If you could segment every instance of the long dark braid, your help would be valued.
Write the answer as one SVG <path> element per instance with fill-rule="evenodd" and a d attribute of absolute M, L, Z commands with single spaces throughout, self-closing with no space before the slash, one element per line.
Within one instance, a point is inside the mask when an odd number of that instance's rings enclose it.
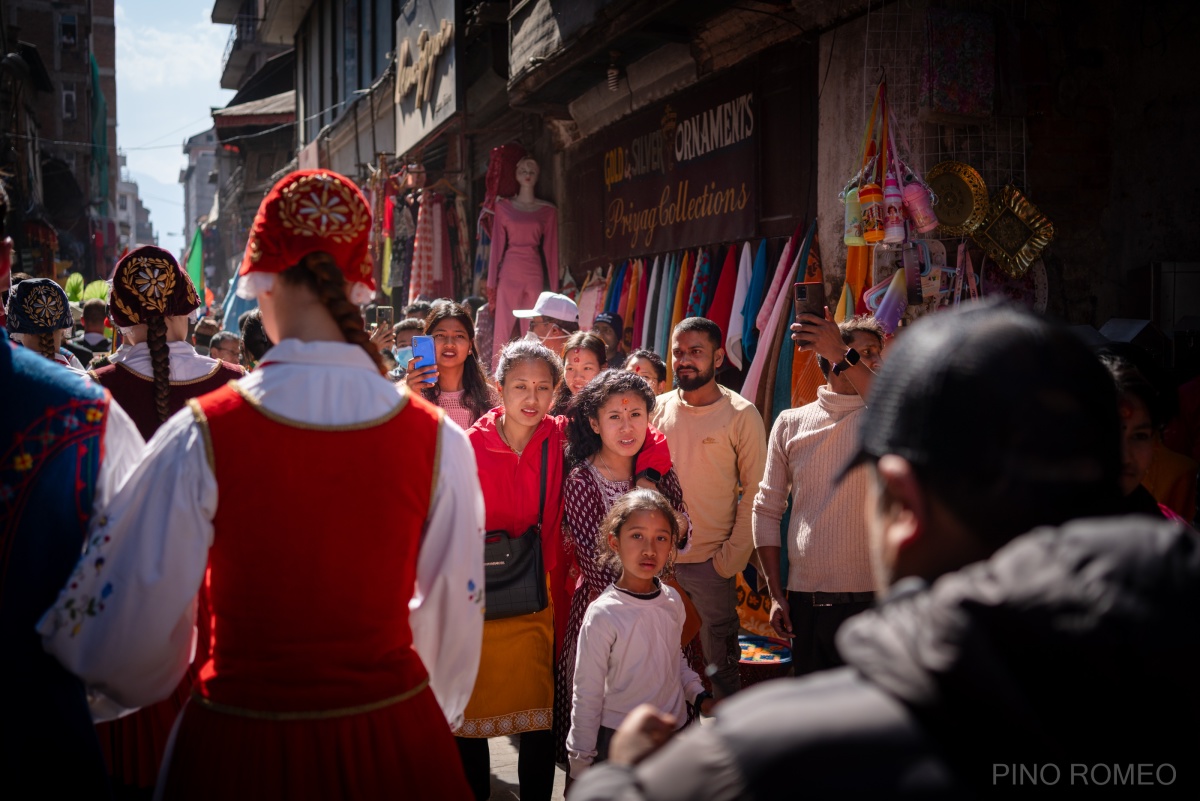
<path fill-rule="evenodd" d="M 54 336 L 53 332 L 44 332 L 37 335 L 38 351 L 46 358 L 54 361 L 56 357 L 56 349 L 54 343 Z"/>
<path fill-rule="evenodd" d="M 339 268 L 327 253 L 317 252 L 305 256 L 299 264 L 284 271 L 280 276 L 288 282 L 309 287 L 328 310 L 340 329 L 345 341 L 359 346 L 369 355 L 381 374 L 387 374 L 380 354 L 370 340 L 370 336 L 364 329 L 362 316 L 357 306 L 346 297 L 346 281 Z"/>
<path fill-rule="evenodd" d="M 147 319 L 147 344 L 151 358 L 155 396 L 155 405 L 160 422 L 165 422 L 170 416 L 169 402 L 170 390 L 170 355 L 165 318 L 160 315 Z"/>

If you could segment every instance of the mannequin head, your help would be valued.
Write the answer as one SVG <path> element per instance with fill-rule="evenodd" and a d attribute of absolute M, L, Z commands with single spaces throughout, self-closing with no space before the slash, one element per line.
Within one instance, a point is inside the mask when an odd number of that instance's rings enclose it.
<path fill-rule="evenodd" d="M 522 190 L 532 190 L 536 183 L 540 173 L 540 169 L 538 164 L 533 158 L 524 158 L 517 163 L 516 168 L 516 176 L 518 184 Z"/>

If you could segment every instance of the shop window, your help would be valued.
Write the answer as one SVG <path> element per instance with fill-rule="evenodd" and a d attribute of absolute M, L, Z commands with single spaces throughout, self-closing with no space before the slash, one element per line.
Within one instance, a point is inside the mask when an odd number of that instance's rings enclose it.
<path fill-rule="evenodd" d="M 122 193 L 119 197 L 119 211 L 127 211 L 128 207 L 128 196 Z"/>
<path fill-rule="evenodd" d="M 77 49 L 78 35 L 77 15 L 69 14 L 65 14 L 60 17 L 59 26 L 59 40 L 60 48 L 64 50 L 73 50 Z"/>
<path fill-rule="evenodd" d="M 70 82 L 69 84 L 64 84 L 62 92 L 62 112 L 64 120 L 76 120 L 77 110 L 75 84 Z"/>

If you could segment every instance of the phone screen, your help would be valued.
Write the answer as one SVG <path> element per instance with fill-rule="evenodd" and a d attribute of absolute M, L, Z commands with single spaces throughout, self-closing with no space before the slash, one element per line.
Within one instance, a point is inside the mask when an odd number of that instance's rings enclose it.
<path fill-rule="evenodd" d="M 826 303 L 824 283 L 820 282 L 803 282 L 794 284 L 794 300 L 796 314 L 809 313 L 824 318 L 824 310 Z"/>
<path fill-rule="evenodd" d="M 414 366 L 415 370 L 425 367 L 436 365 L 436 359 L 434 343 L 432 337 L 426 336 L 414 336 L 412 339 L 413 354 L 417 361 Z M 425 383 L 435 383 L 432 378 Z"/>

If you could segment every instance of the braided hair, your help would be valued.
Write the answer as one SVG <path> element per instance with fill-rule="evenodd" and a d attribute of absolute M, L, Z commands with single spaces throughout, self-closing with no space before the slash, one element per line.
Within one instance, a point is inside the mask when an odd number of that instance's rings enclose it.
<path fill-rule="evenodd" d="M 308 287 L 327 309 L 340 328 L 345 341 L 359 346 L 365 351 L 381 374 L 387 374 L 380 354 L 370 340 L 370 336 L 364 328 L 363 319 L 358 307 L 346 297 L 346 280 L 331 256 L 323 252 L 314 252 L 307 255 L 297 264 L 280 273 L 280 278 L 291 284 Z"/>
<path fill-rule="evenodd" d="M 170 354 L 167 338 L 166 319 L 161 316 L 154 316 L 147 319 L 147 345 L 151 358 L 155 396 L 155 406 L 160 422 L 165 422 L 171 415 L 169 406 L 170 392 Z"/>
<path fill-rule="evenodd" d="M 47 359 L 54 361 L 56 356 L 56 349 L 54 341 L 54 332 L 45 332 L 36 335 L 38 352 Z"/>

